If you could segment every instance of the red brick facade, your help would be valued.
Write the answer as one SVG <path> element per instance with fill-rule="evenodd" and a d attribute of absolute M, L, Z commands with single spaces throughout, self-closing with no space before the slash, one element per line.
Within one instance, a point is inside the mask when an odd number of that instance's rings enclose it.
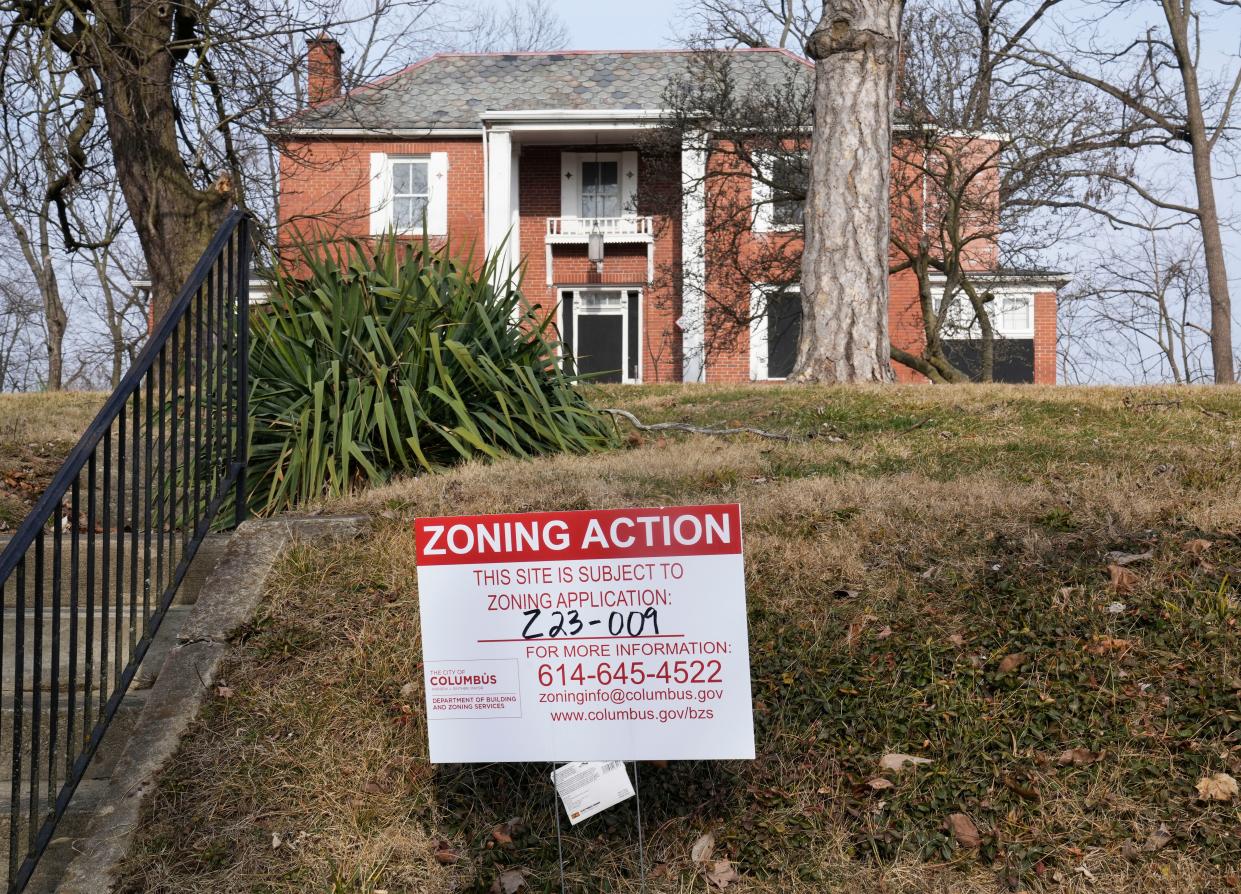
<path fill-rule="evenodd" d="M 520 229 L 517 240 L 523 269 L 523 288 L 528 300 L 551 311 L 560 302 L 561 289 L 613 285 L 641 289 L 641 379 L 648 382 L 681 381 L 683 367 L 682 334 L 676 322 L 682 315 L 682 224 L 679 206 L 657 203 L 644 206 L 645 196 L 679 192 L 678 175 L 639 155 L 640 203 L 636 214 L 654 217 L 654 279 L 648 283 L 647 247 L 641 244 L 607 244 L 603 273 L 599 274 L 588 261 L 584 244 L 553 245 L 551 283 L 549 287 L 545 239 L 548 219 L 561 216 L 561 151 L 622 150 L 633 146 L 549 145 L 534 143 L 521 146 L 516 171 Z M 447 238 L 455 255 L 480 259 L 485 255 L 484 147 L 480 137 L 455 136 L 441 139 L 396 140 L 365 137 L 333 138 L 306 137 L 285 142 L 282 147 L 279 219 L 282 246 L 302 238 L 326 235 L 371 236 L 371 153 L 402 155 L 447 154 Z M 745 382 L 752 377 L 749 329 L 745 325 L 755 282 L 763 282 L 762 271 L 744 269 L 751 263 L 765 263 L 786 250 L 794 263 L 801 238 L 787 233 L 747 233 L 739 240 L 724 244 L 711 235 L 706 248 L 707 338 L 706 380 L 713 382 Z M 890 334 L 894 343 L 916 354 L 925 342 L 913 272 L 907 270 L 890 277 Z M 1044 383 L 1056 382 L 1056 294 L 1039 290 L 1034 300 L 1034 381 Z M 719 216 L 728 217 L 732 201 L 749 206 L 750 178 L 742 173 L 714 181 L 707 205 L 707 231 L 714 234 Z M 925 381 L 920 374 L 894 363 L 898 382 Z M 729 256 L 730 263 L 712 262 L 712 254 Z M 901 220 L 894 195 L 894 227 Z M 992 257 L 980 257 L 979 263 L 993 263 Z"/>

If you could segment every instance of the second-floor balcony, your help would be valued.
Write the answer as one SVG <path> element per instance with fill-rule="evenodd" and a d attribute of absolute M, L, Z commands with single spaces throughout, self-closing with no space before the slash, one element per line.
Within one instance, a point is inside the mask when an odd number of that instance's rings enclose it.
<path fill-rule="evenodd" d="M 648 243 L 654 241 L 653 218 L 649 216 L 594 217 L 547 217 L 546 240 L 547 244 L 586 244 L 592 232 L 601 232 L 605 242 L 618 243 Z"/>
<path fill-rule="evenodd" d="M 553 285 L 553 246 L 558 245 L 587 245 L 593 232 L 601 233 L 604 244 L 645 244 L 647 259 L 647 283 L 654 282 L 654 231 L 653 218 L 649 216 L 621 216 L 617 217 L 548 217 L 545 237 L 547 284 Z"/>

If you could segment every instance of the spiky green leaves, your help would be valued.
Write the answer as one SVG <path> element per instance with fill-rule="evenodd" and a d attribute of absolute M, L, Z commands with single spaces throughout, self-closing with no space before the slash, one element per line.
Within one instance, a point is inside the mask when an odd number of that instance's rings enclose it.
<path fill-rule="evenodd" d="M 526 304 L 514 280 L 496 286 L 494 257 L 477 270 L 442 249 L 406 246 L 389 236 L 376 242 L 351 240 L 305 246 L 297 268 L 276 272 L 270 303 L 252 313 L 251 387 L 252 439 L 248 493 L 252 510 L 266 514 L 387 480 L 394 474 L 427 470 L 475 457 L 532 456 L 554 452 L 586 453 L 614 446 L 616 432 L 610 420 L 594 409 L 556 362 L 557 346 L 549 322 Z"/>

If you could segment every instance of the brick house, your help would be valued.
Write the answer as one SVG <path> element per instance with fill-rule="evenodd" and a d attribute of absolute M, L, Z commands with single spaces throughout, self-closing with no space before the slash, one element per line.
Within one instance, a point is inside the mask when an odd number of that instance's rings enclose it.
<path fill-rule="evenodd" d="M 720 182 L 707 177 L 708 167 L 717 163 L 699 141 L 672 157 L 652 158 L 646 137 L 666 119 L 665 96 L 668 85 L 685 74 L 690 54 L 678 51 L 438 54 L 344 95 L 341 90 L 339 44 L 324 35 L 309 43 L 307 105 L 274 135 L 281 151 L 278 221 L 283 245 L 314 233 L 372 236 L 390 231 L 447 242 L 461 256 L 502 252 L 504 269 L 520 268 L 526 299 L 555 314 L 562 341 L 581 371 L 624 382 L 779 380 L 792 367 L 800 309 L 794 283 L 767 290 L 760 275 L 737 278 L 712 258 L 747 258 L 775 246 L 797 263 L 799 207 L 758 195 L 764 187 L 745 170 Z M 992 321 L 1005 346 L 994 367 L 997 380 L 1055 383 L 1056 276 L 993 270 L 995 252 L 983 251 L 975 264 L 994 296 Z M 808 62 L 784 50 L 732 50 L 731 68 L 742 87 L 814 77 Z M 893 343 L 915 352 L 925 344 L 915 276 L 907 270 L 892 275 L 890 320 Z M 687 184 L 724 182 L 748 212 L 741 240 L 720 245 L 712 220 L 724 203 Z M 957 364 L 967 369 L 978 361 L 968 328 L 949 347 Z M 900 381 L 926 381 L 911 369 L 894 363 Z"/>

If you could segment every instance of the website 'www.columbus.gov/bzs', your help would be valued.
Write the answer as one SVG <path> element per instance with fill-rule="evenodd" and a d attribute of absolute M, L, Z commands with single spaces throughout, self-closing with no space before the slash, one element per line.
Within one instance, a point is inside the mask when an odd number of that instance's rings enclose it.
<path fill-rule="evenodd" d="M 586 711 L 550 712 L 552 722 L 613 721 L 649 721 L 653 720 L 663 723 L 681 720 L 713 720 L 713 710 L 690 707 L 655 710 L 630 708 L 620 709 L 602 709 Z"/>

